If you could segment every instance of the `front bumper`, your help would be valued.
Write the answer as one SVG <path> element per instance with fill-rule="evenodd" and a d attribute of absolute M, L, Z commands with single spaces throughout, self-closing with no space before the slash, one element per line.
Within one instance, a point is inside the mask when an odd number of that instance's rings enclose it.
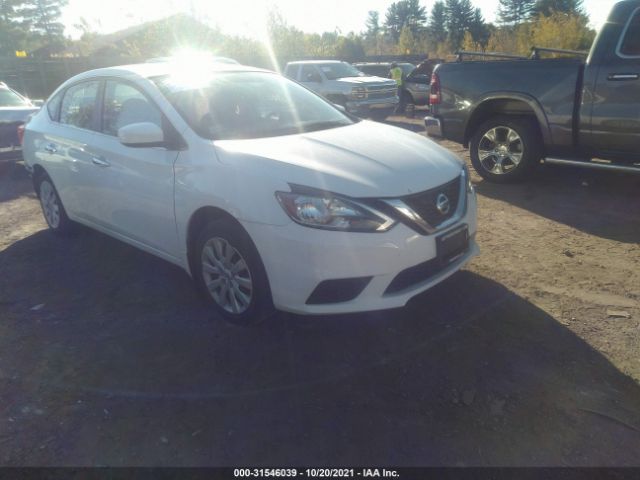
<path fill-rule="evenodd" d="M 304 314 L 329 314 L 371 311 L 402 307 L 413 297 L 447 278 L 464 266 L 470 259 L 480 253 L 475 241 L 476 223 L 476 194 L 469 194 L 466 214 L 460 221 L 448 228 L 431 235 L 421 235 L 403 224 L 398 224 L 388 232 L 367 234 L 325 231 L 302 226 L 292 222 L 284 227 L 244 222 L 244 226 L 252 238 L 262 258 L 270 283 L 274 304 L 280 310 Z M 457 228 L 466 223 L 471 238 L 467 252 L 450 265 L 431 276 L 423 279 L 400 291 L 392 293 L 385 293 L 394 279 L 402 272 L 436 258 L 436 237 Z M 312 293 L 321 282 L 339 279 L 370 278 L 363 290 L 353 299 L 336 303 L 306 304 Z"/>
<path fill-rule="evenodd" d="M 442 123 L 440 119 L 432 116 L 427 116 L 424 118 L 425 126 L 428 135 L 434 137 L 439 137 L 439 138 L 443 137 Z"/>
<path fill-rule="evenodd" d="M 351 113 L 365 113 L 374 110 L 382 110 L 387 109 L 391 110 L 396 108 L 399 102 L 398 96 L 388 98 L 378 99 L 350 100 L 346 102 L 346 110 Z"/>

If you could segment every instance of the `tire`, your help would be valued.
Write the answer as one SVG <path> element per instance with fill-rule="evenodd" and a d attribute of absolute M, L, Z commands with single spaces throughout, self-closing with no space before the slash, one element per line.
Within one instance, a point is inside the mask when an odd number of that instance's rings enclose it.
<path fill-rule="evenodd" d="M 488 181 L 498 183 L 513 183 L 526 179 L 539 164 L 542 157 L 542 142 L 537 123 L 529 118 L 508 116 L 495 116 L 482 123 L 475 131 L 470 140 L 470 153 L 471 161 L 477 173 Z"/>
<path fill-rule="evenodd" d="M 231 323 L 244 326 L 255 325 L 269 318 L 275 311 L 273 304 L 267 275 L 257 250 L 249 236 L 240 225 L 229 219 L 223 218 L 210 221 L 201 231 L 196 241 L 193 259 L 193 277 L 199 290 L 211 306 L 224 318 Z M 238 269 L 234 273 L 234 266 Z"/>
<path fill-rule="evenodd" d="M 387 110 L 374 110 L 369 112 L 369 115 L 372 120 L 380 122 L 384 121 L 390 114 L 391 112 Z"/>
<path fill-rule="evenodd" d="M 74 231 L 75 224 L 69 219 L 56 189 L 48 174 L 42 173 L 37 178 L 36 183 L 38 196 L 45 220 L 50 230 L 54 233 L 60 235 L 68 235 Z"/>

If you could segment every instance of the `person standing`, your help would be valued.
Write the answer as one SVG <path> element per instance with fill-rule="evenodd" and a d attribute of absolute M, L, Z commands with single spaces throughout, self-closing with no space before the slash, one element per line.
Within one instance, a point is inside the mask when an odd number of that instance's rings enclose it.
<path fill-rule="evenodd" d="M 389 73 L 391 78 L 396 81 L 397 87 L 397 92 L 399 99 L 399 103 L 395 113 L 403 113 L 405 109 L 405 96 L 403 92 L 403 73 L 402 69 L 398 66 L 396 62 L 393 62 Z"/>

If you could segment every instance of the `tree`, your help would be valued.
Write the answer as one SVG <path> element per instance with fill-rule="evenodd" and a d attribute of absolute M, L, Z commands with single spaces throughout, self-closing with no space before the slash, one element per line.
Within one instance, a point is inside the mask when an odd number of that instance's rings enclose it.
<path fill-rule="evenodd" d="M 446 27 L 447 23 L 447 16 L 445 6 L 442 0 L 438 0 L 433 5 L 428 26 L 428 30 L 430 38 L 436 45 L 444 43 L 447 39 L 447 31 Z"/>
<path fill-rule="evenodd" d="M 25 32 L 20 27 L 17 15 L 16 7 L 18 6 L 18 0 L 0 0 L 0 53 L 8 55 L 13 55 L 15 50 L 22 49 L 17 45 L 21 45 Z"/>
<path fill-rule="evenodd" d="M 341 58 L 352 62 L 364 59 L 365 55 L 365 51 L 360 38 L 352 34 L 346 37 L 340 37 L 338 40 L 335 51 L 335 55 Z"/>
<path fill-rule="evenodd" d="M 416 40 L 409 26 L 404 26 L 401 32 L 399 39 L 397 48 L 400 55 L 408 55 L 416 52 L 417 48 Z"/>
<path fill-rule="evenodd" d="M 41 35 L 46 37 L 49 43 L 58 42 L 64 40 L 64 25 L 59 21 L 62 13 L 62 8 L 67 5 L 67 0 L 22 0 L 17 12 L 22 19 L 25 26 L 33 33 Z"/>
<path fill-rule="evenodd" d="M 577 15 L 584 16 L 583 1 L 581 0 L 537 0 L 534 11 L 537 15 L 550 16 L 555 12 L 571 15 Z"/>
<path fill-rule="evenodd" d="M 446 14 L 446 24 L 451 48 L 455 51 L 459 50 L 463 42 L 465 33 L 469 28 L 473 22 L 475 10 L 469 0 L 446 0 L 445 8 Z"/>
<path fill-rule="evenodd" d="M 529 19 L 531 16 L 536 6 L 536 0 L 499 0 L 498 13 L 498 18 L 502 24 L 516 26 Z"/>
<path fill-rule="evenodd" d="M 481 50 L 486 49 L 489 39 L 490 35 L 490 31 L 489 27 L 485 21 L 482 14 L 480 8 L 475 8 L 474 15 L 470 25 L 468 31 L 474 43 L 479 46 Z"/>
<path fill-rule="evenodd" d="M 366 26 L 366 30 L 365 34 L 367 38 L 376 38 L 380 32 L 381 28 L 379 22 L 379 12 L 375 11 L 369 11 L 367 19 L 365 24 Z"/>
<path fill-rule="evenodd" d="M 414 36 L 423 29 L 427 19 L 426 8 L 421 6 L 418 0 L 400 0 L 391 4 L 387 10 L 384 25 L 387 32 L 392 37 L 394 41 L 398 41 L 402 30 L 405 26 L 409 28 Z"/>

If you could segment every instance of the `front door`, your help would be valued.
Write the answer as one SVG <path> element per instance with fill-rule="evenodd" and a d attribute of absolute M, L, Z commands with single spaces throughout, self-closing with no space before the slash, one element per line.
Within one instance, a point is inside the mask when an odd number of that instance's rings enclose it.
<path fill-rule="evenodd" d="M 117 135 L 120 128 L 133 123 L 148 122 L 163 126 L 163 116 L 158 108 L 133 84 L 116 80 L 106 80 L 105 85 L 101 127 L 102 139 L 93 148 L 94 163 L 101 173 L 101 188 L 103 192 L 103 202 L 100 206 L 100 222 L 115 232 L 171 257 L 178 257 L 178 242 L 174 211 L 174 163 L 179 152 L 160 147 L 129 147 L 120 143 Z"/>

